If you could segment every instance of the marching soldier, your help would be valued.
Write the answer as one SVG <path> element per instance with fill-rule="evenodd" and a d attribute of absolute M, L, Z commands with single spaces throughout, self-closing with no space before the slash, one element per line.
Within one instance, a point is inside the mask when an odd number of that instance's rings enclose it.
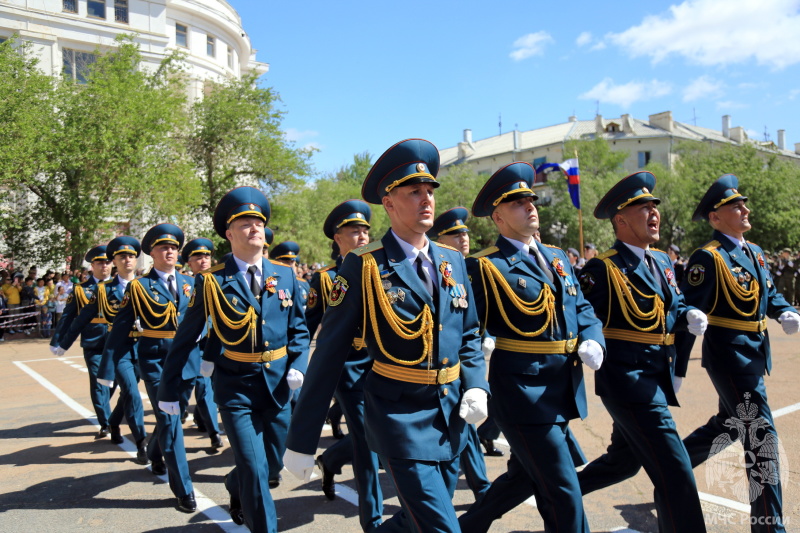
<path fill-rule="evenodd" d="M 253 531 L 274 533 L 277 529 L 277 517 L 270 491 L 266 448 L 277 444 L 275 420 L 288 402 L 292 391 L 301 386 L 307 363 L 309 338 L 301 305 L 296 302 L 297 282 L 292 269 L 263 258 L 264 228 L 269 219 L 270 207 L 264 194 L 252 187 L 239 187 L 227 193 L 218 203 L 213 217 L 215 231 L 231 243 L 232 255 L 226 261 L 196 276 L 192 300 L 168 356 L 171 365 L 183 369 L 210 316 L 212 326 L 209 341 L 221 343 L 222 352 L 205 350 L 204 372 L 210 374 L 212 364 L 215 396 L 234 455 L 236 467 L 227 478 L 226 485 L 232 496 L 232 503 L 240 504 L 244 522 Z"/>
<path fill-rule="evenodd" d="M 99 283 L 95 293 L 82 310 L 67 332 L 59 340 L 60 347 L 67 351 L 81 330 L 90 324 L 106 324 L 110 333 L 117 314 L 122 303 L 127 286 L 135 277 L 136 259 L 139 255 L 141 248 L 138 240 L 128 236 L 120 236 L 111 240 L 106 247 L 106 253 L 117 269 L 117 275 L 111 280 Z M 118 403 L 124 405 L 124 413 L 137 448 L 137 463 L 145 465 L 149 463 L 145 448 L 146 431 L 144 425 L 143 406 L 138 388 L 139 374 L 137 363 L 137 342 L 139 334 L 135 329 L 131 329 L 126 340 L 126 350 L 120 350 L 116 361 L 109 357 L 103 357 L 98 368 L 97 379 L 100 384 L 111 389 L 116 381 L 120 388 L 120 397 Z M 111 441 L 117 444 L 123 443 L 119 424 L 110 423 Z"/>
<path fill-rule="evenodd" d="M 744 235 L 751 227 L 747 198 L 738 191 L 738 177 L 727 173 L 712 184 L 695 210 L 693 221 L 707 220 L 713 229 L 712 240 L 691 255 L 682 286 L 688 304 L 696 306 L 708 315 L 708 327 L 702 343 L 702 362 L 719 396 L 719 412 L 683 440 L 693 467 L 724 451 L 725 447 L 740 438 L 744 444 L 747 481 L 751 504 L 751 532 L 784 532 L 778 439 L 765 388 L 764 374 L 771 371 L 771 356 L 766 317 L 778 319 L 785 333 L 794 335 L 800 327 L 800 316 L 777 290 L 768 270 L 763 251 L 758 245 L 745 240 Z M 687 360 L 694 341 L 693 337 L 680 338 L 679 348 Z M 685 363 L 679 374 L 685 373 Z"/>
<path fill-rule="evenodd" d="M 317 442 L 337 381 L 330 376 L 338 376 L 345 364 L 354 338 L 363 340 L 374 363 L 364 382 L 366 436 L 369 448 L 379 456 L 399 495 L 402 511 L 376 529 L 380 531 L 398 528 L 414 531 L 460 532 L 452 501 L 458 474 L 453 468 L 466 443 L 466 424 L 485 418 L 488 392 L 475 308 L 463 258 L 458 251 L 429 241 L 425 235 L 434 221 L 436 177 L 440 158 L 436 147 L 422 139 L 410 139 L 393 145 L 379 158 L 365 179 L 361 194 L 368 203 L 383 205 L 393 226 L 382 239 L 348 253 L 332 285 L 315 352 L 307 378 L 306 391 L 300 398 L 292 418 L 284 461 L 288 470 L 299 478 L 308 480 L 313 470 Z"/>
<path fill-rule="evenodd" d="M 184 447 L 182 428 L 178 411 L 168 414 L 159 408 L 158 393 L 164 361 L 172 343 L 178 326 L 185 314 L 191 292 L 192 278 L 179 273 L 175 268 L 184 239 L 183 230 L 172 224 L 164 223 L 151 227 L 142 240 L 142 250 L 153 258 L 153 266 L 148 274 L 129 282 L 125 297 L 114 322 L 114 326 L 106 344 L 106 356 L 117 360 L 126 352 L 130 330 L 134 328 L 142 333 L 138 343 L 138 359 L 140 372 L 156 419 L 156 426 L 147 447 L 147 455 L 152 464 L 153 473 L 160 476 L 169 473 L 168 477 L 171 490 L 178 499 L 177 509 L 182 512 L 194 512 L 197 508 Z"/>
<path fill-rule="evenodd" d="M 600 324 L 578 287 L 564 250 L 539 244 L 534 237 L 539 225 L 535 201 L 537 197 L 531 189 L 535 174 L 530 163 L 516 162 L 501 168 L 487 182 L 476 198 L 472 210 L 474 216 L 491 216 L 500 233 L 496 245 L 471 256 L 467 261 L 479 316 L 484 330 L 496 338 L 489 378 L 493 393 L 489 410 L 511 446 L 513 459 L 529 477 L 528 484 L 536 494 L 538 508 L 548 531 L 588 532 L 588 523 L 584 511 L 574 463 L 570 453 L 568 421 L 586 415 L 582 362 L 596 371 L 603 361 L 604 342 Z M 471 510 L 459 520 L 468 530 Z"/>
<path fill-rule="evenodd" d="M 295 273 L 298 281 L 299 291 L 298 295 L 301 305 L 305 306 L 310 288 L 309 283 L 303 278 L 299 274 L 297 262 L 300 252 L 300 248 L 299 244 L 293 241 L 285 241 L 280 243 L 272 248 L 270 256 L 273 260 L 291 267 Z"/>
<path fill-rule="evenodd" d="M 465 207 L 455 207 L 443 213 L 436 218 L 432 227 L 427 234 L 429 238 L 456 249 L 465 257 L 469 254 L 470 244 L 469 227 L 465 224 L 470 215 Z M 460 466 L 465 476 L 468 486 L 478 501 L 489 488 L 491 483 L 488 479 L 485 461 L 481 449 L 481 445 L 477 430 L 474 424 L 469 424 L 467 429 L 468 433 L 468 443 L 460 457 Z"/>
<path fill-rule="evenodd" d="M 372 360 L 363 344 L 355 339 L 348 349 L 347 358 L 340 376 L 334 395 L 346 418 L 349 432 L 347 436 L 335 443 L 316 459 L 322 473 L 322 486 L 324 494 L 331 500 L 335 498 L 334 475 L 340 474 L 343 465 L 352 461 L 359 500 L 359 511 L 361 527 L 365 531 L 371 531 L 382 523 L 383 497 L 378 475 L 378 456 L 368 448 L 364 417 L 364 383 L 372 365 Z M 326 237 L 332 240 L 332 258 L 336 262 L 332 266 L 319 270 L 312 279 L 307 304 L 306 320 L 311 334 L 315 333 L 326 309 L 329 296 L 344 257 L 353 250 L 369 243 L 369 234 L 371 211 L 370 205 L 361 200 L 350 200 L 335 207 L 325 220 L 323 228 Z"/>
<path fill-rule="evenodd" d="M 194 388 L 196 404 L 194 417 L 199 430 L 208 433 L 212 448 L 218 449 L 224 446 L 219 433 L 218 413 L 217 406 L 213 398 L 213 389 L 210 377 L 203 376 L 200 372 L 202 355 L 207 343 L 207 335 L 202 335 L 197 347 L 192 353 L 186 366 L 182 368 L 172 368 L 171 361 L 165 360 L 161 383 L 159 387 L 159 400 L 167 402 L 173 401 L 175 391 L 186 391 L 186 394 L 180 394 L 179 405 L 182 415 L 186 411 L 191 393 Z M 194 276 L 211 267 L 211 255 L 214 249 L 212 241 L 205 238 L 197 238 L 187 243 L 183 248 L 181 255 L 183 263 L 190 268 Z"/>
<path fill-rule="evenodd" d="M 118 401 L 112 414 L 110 407 L 110 398 L 113 391 L 97 382 L 97 376 L 102 358 L 103 348 L 108 331 L 107 322 L 101 318 L 87 324 L 78 332 L 81 336 L 81 345 L 90 380 L 90 396 L 100 428 L 95 438 L 100 439 L 109 435 L 109 425 L 119 426 L 124 412 L 124 402 Z M 84 260 L 91 264 L 92 276 L 82 284 L 76 284 L 68 300 L 57 329 L 50 342 L 51 351 L 59 357 L 66 352 L 60 345 L 61 338 L 70 330 L 72 323 L 78 316 L 81 310 L 93 297 L 100 282 L 107 280 L 110 276 L 112 263 L 108 259 L 105 244 L 93 248 L 86 253 Z"/>

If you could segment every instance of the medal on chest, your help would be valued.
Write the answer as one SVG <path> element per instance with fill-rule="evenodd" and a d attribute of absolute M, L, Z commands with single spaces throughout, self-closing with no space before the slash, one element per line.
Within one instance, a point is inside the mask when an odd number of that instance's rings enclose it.
<path fill-rule="evenodd" d="M 286 289 L 279 289 L 278 292 L 279 299 L 282 307 L 288 307 L 293 305 L 293 300 L 292 300 L 290 291 Z"/>
<path fill-rule="evenodd" d="M 466 296 L 467 296 L 466 287 L 462 284 L 456 284 L 450 288 L 449 293 L 452 299 L 452 305 L 456 308 L 461 308 L 465 309 L 469 306 Z"/>
<path fill-rule="evenodd" d="M 451 264 L 446 261 L 442 261 L 439 268 L 443 280 L 446 285 L 451 288 L 456 286 L 456 283 L 452 276 L 453 269 Z"/>

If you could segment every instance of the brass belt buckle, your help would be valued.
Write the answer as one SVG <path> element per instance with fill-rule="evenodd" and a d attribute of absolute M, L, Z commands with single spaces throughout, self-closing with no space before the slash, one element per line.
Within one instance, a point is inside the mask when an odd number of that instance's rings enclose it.
<path fill-rule="evenodd" d="M 568 339 L 566 342 L 566 346 L 565 346 L 567 354 L 568 353 L 572 353 L 575 351 L 577 343 L 577 339 Z"/>
<path fill-rule="evenodd" d="M 270 362 L 272 358 L 272 351 L 263 351 L 261 355 L 261 361 L 267 363 L 265 362 Z"/>
<path fill-rule="evenodd" d="M 438 370 L 437 375 L 437 384 L 443 385 L 442 384 L 447 384 L 448 370 L 449 369 L 444 368 L 442 368 Z"/>

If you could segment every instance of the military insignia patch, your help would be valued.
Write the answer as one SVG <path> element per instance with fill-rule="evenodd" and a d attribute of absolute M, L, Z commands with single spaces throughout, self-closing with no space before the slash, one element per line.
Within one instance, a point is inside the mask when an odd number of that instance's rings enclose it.
<path fill-rule="evenodd" d="M 191 294 L 192 290 L 191 286 L 187 283 L 184 283 L 182 287 L 183 292 L 185 297 L 189 297 Z"/>
<path fill-rule="evenodd" d="M 74 295 L 72 294 L 70 294 L 67 299 L 66 302 L 66 304 L 71 304 L 74 299 Z"/>
<path fill-rule="evenodd" d="M 562 277 L 566 277 L 567 275 L 564 269 L 564 265 L 561 259 L 557 258 L 552 261 L 552 265 L 558 274 L 558 275 Z"/>
<path fill-rule="evenodd" d="M 456 285 L 456 283 L 452 277 L 452 273 L 453 269 L 451 264 L 446 261 L 442 261 L 440 265 L 439 270 L 442 276 L 444 281 L 447 286 L 452 287 Z"/>
<path fill-rule="evenodd" d="M 308 308 L 312 308 L 316 306 L 318 299 L 318 295 L 316 289 L 312 288 L 309 292 L 308 294 L 306 303 Z"/>
<path fill-rule="evenodd" d="M 703 283 L 705 275 L 705 267 L 698 264 L 696 264 L 689 268 L 687 277 L 689 284 L 693 286 L 697 286 Z"/>
<path fill-rule="evenodd" d="M 341 276 L 337 275 L 334 281 L 328 300 L 329 306 L 337 306 L 341 304 L 349 288 L 347 281 Z"/>
<path fill-rule="evenodd" d="M 97 300 L 97 299 L 96 295 L 93 295 L 89 300 L 89 302 L 87 303 L 94 304 L 95 304 Z"/>
<path fill-rule="evenodd" d="M 129 295 L 126 293 L 123 298 L 122 302 L 121 303 L 121 308 L 123 308 L 127 306 L 130 300 Z"/>
<path fill-rule="evenodd" d="M 584 273 L 579 277 L 579 281 L 582 291 L 585 293 L 589 293 L 595 285 L 595 279 L 591 273 Z"/>
<path fill-rule="evenodd" d="M 274 276 L 270 276 L 266 278 L 265 283 L 265 290 L 273 294 L 277 293 L 276 292 L 277 280 Z"/>
<path fill-rule="evenodd" d="M 189 303 L 188 302 L 188 307 L 192 307 L 193 306 L 195 301 L 196 291 L 193 289 L 191 293 L 191 297 Z"/>

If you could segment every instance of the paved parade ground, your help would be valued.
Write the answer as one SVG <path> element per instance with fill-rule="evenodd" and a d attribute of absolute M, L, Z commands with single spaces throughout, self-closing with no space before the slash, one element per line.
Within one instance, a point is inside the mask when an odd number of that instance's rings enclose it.
<path fill-rule="evenodd" d="M 33 339 L 18 335 L 0 344 L 3 386 L 0 392 L 0 532 L 50 531 L 247 531 L 231 522 L 227 513 L 228 497 L 221 480 L 234 463 L 229 444 L 218 452 L 212 451 L 208 437 L 194 428 L 191 415 L 184 426 L 187 453 L 198 503 L 198 513 L 187 515 L 177 511 L 165 477 L 154 476 L 148 468 L 134 464 L 135 445 L 127 440 L 119 447 L 106 440 L 93 440 L 97 428 L 89 397 L 87 371 L 79 348 L 74 348 L 61 358 L 52 357 L 46 339 Z M 800 532 L 800 336 L 786 336 L 776 321 L 769 323 L 773 354 L 773 375 L 767 378 L 767 388 L 783 450 L 783 496 L 786 530 Z M 337 479 L 337 500 L 329 501 L 322 495 L 319 479 L 303 484 L 284 471 L 282 484 L 274 492 L 281 531 L 301 532 L 360 532 L 352 470 L 348 468 Z M 652 485 L 643 471 L 629 481 L 584 497 L 592 532 L 629 531 L 656 532 Z M 694 470 L 709 532 L 749 532 L 748 506 L 736 499 L 737 484 L 744 480 L 741 454 L 722 453 L 712 469 L 702 466 Z M 707 375 L 700 365 L 699 340 L 692 355 L 688 376 L 678 396 L 683 408 L 672 409 L 681 435 L 685 436 L 715 413 L 718 401 Z M 594 391 L 593 374 L 586 370 L 589 418 L 571 425 L 589 461 L 603 452 L 611 432 L 611 420 Z M 495 523 L 491 532 L 542 531 L 543 526 L 533 502 L 527 502 Z M 509 449 L 502 439 L 497 446 L 506 452 L 506 458 L 486 457 L 490 480 L 504 472 Z M 463 513 L 474 500 L 462 477 L 455 498 L 457 514 Z M 393 489 L 384 475 L 385 514 L 391 514 L 400 508 Z M 151 407 L 141 384 L 148 432 L 154 423 Z M 324 448 L 334 441 L 327 426 L 319 445 Z"/>

